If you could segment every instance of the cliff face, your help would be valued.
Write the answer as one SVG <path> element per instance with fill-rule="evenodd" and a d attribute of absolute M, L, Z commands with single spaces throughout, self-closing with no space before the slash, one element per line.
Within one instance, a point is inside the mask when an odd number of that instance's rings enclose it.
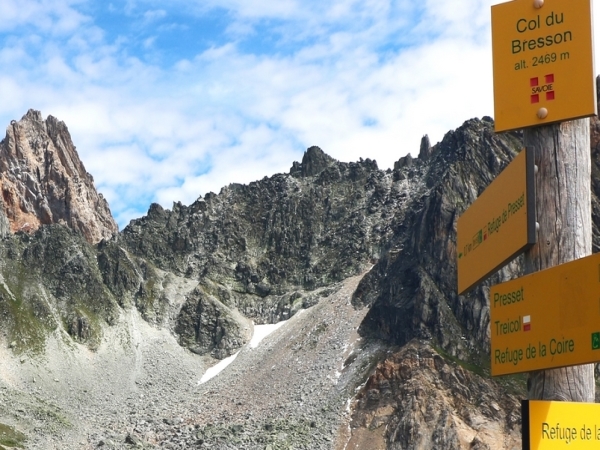
<path fill-rule="evenodd" d="M 396 352 L 379 362 L 363 388 L 355 398 L 351 426 L 353 433 L 347 445 L 348 449 L 382 448 L 399 449 L 513 449 L 521 447 L 520 399 L 523 394 L 514 389 L 517 385 L 509 386 L 508 390 L 474 372 L 472 367 L 454 363 L 443 357 L 427 343 L 413 340 Z"/>
<path fill-rule="evenodd" d="M 458 296 L 456 284 L 456 224 L 459 217 L 503 168 L 509 164 L 521 147 L 519 136 L 514 134 L 495 135 L 491 118 L 482 120 L 470 120 L 458 129 L 448 133 L 440 143 L 433 148 L 431 158 L 427 164 L 419 163 L 422 168 L 419 182 L 423 187 L 397 216 L 393 236 L 389 241 L 388 250 L 359 285 L 354 297 L 355 305 L 368 305 L 370 310 L 361 328 L 363 334 L 379 337 L 403 345 L 413 338 L 433 339 L 453 355 L 465 359 L 472 358 L 479 348 L 487 349 L 489 345 L 488 327 L 489 313 L 486 287 L 519 271 L 517 263 L 507 266 L 466 296 Z"/>
<path fill-rule="evenodd" d="M 245 185 L 233 184 L 222 189 L 219 195 L 210 192 L 189 206 L 174 204 L 172 210 L 166 210 L 156 204 L 151 206 L 147 216 L 133 221 L 121 233 L 120 242 L 135 254 L 153 261 L 157 266 L 193 278 L 227 279 L 234 292 L 253 295 L 263 298 L 273 294 L 280 294 L 290 287 L 299 286 L 310 289 L 343 279 L 358 272 L 371 259 L 378 257 L 381 244 L 389 230 L 390 212 L 383 209 L 384 202 L 407 196 L 408 185 L 394 186 L 391 174 L 378 170 L 375 161 L 368 160 L 355 163 L 341 163 L 334 160 L 317 147 L 312 147 L 305 153 L 302 163 L 295 163 L 289 174 L 281 174 Z M 244 311 L 250 315 L 256 314 L 249 309 Z"/>
<path fill-rule="evenodd" d="M 288 174 L 278 174 L 246 186 L 234 184 L 224 188 L 218 195 L 210 193 L 188 206 L 174 204 L 172 210 L 166 210 L 158 205 L 152 205 L 147 216 L 131 222 L 119 235 L 119 244 L 131 254 L 150 262 L 159 268 L 199 282 L 200 287 L 195 294 L 188 297 L 178 317 L 176 329 L 182 344 L 197 352 L 213 351 L 216 345 L 218 355 L 227 356 L 238 348 L 230 345 L 218 350 L 221 340 L 217 333 L 209 339 L 202 323 L 211 323 L 209 329 L 219 330 L 213 308 L 225 312 L 232 308 L 259 324 L 273 323 L 290 318 L 301 309 L 314 305 L 319 299 L 309 292 L 355 275 L 371 265 L 380 256 L 383 244 L 390 235 L 394 208 L 404 204 L 413 187 L 407 179 L 394 181 L 394 173 L 379 170 L 375 162 L 367 159 L 356 163 L 341 163 L 328 156 L 320 148 L 312 147 L 306 151 L 301 163 L 295 163 Z M 244 341 L 237 338 L 230 340 L 240 344 Z"/>
<path fill-rule="evenodd" d="M 6 136 L 0 143 L 0 187 L 2 205 L 13 233 L 18 231 L 33 232 L 43 225 L 58 223 L 63 224 L 82 233 L 89 243 L 96 243 L 105 238 L 109 238 L 119 230 L 113 218 L 106 201 L 95 189 L 92 176 L 86 171 L 75 149 L 66 125 L 50 115 L 45 122 L 38 111 L 30 110 L 19 122 L 14 121 L 7 127 Z"/>

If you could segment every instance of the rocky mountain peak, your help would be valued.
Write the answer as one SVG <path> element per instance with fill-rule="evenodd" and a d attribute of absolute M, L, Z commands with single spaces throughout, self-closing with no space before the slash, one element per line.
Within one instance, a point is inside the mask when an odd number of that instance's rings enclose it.
<path fill-rule="evenodd" d="M 77 153 L 66 125 L 51 115 L 45 121 L 39 111 L 29 110 L 20 121 L 12 121 L 7 128 L 5 137 L 0 143 L 0 178 L 1 204 L 13 233 L 18 231 L 33 232 L 42 225 L 56 223 L 65 225 L 83 234 L 88 242 L 96 243 L 104 238 L 108 238 L 118 231 L 118 227 L 111 214 L 107 201 L 95 189 L 92 176 L 87 172 Z"/>
<path fill-rule="evenodd" d="M 426 161 L 431 157 L 432 148 L 430 142 L 430 140 L 427 134 L 422 137 L 420 147 L 419 155 L 419 159 Z"/>
<path fill-rule="evenodd" d="M 297 174 L 303 177 L 313 176 L 317 175 L 337 161 L 325 153 L 320 147 L 312 146 L 306 150 L 303 156 L 302 163 L 294 162 L 291 170 L 291 174 Z"/>

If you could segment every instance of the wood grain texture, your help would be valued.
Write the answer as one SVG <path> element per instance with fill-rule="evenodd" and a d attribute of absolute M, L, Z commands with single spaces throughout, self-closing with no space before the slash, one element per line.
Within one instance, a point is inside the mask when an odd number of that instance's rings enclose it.
<path fill-rule="evenodd" d="M 537 243 L 525 255 L 525 274 L 531 273 L 568 262 L 591 254 L 592 249 L 591 194 L 591 164 L 589 118 L 532 128 L 524 130 L 524 145 L 535 148 L 535 160 L 538 170 L 536 177 L 536 213 L 539 226 Z M 529 399 L 593 402 L 595 397 L 594 364 L 531 372 L 528 381 Z M 572 306 L 577 309 L 577 298 L 572 298 Z"/>

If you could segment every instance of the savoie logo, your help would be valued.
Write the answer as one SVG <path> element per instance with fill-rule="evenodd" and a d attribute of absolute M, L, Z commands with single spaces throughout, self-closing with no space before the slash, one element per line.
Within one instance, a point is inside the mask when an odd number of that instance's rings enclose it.
<path fill-rule="evenodd" d="M 530 100 L 532 104 L 541 102 L 540 94 L 545 94 L 545 100 L 550 101 L 555 99 L 555 93 L 553 85 L 554 81 L 554 74 L 548 74 L 543 77 L 543 85 L 540 81 L 540 77 L 534 77 L 530 79 L 530 86 L 531 90 L 530 95 Z"/>
<path fill-rule="evenodd" d="M 596 350 L 600 349 L 600 332 L 594 332 L 596 333 L 592 333 L 591 338 L 592 336 L 592 350 Z"/>

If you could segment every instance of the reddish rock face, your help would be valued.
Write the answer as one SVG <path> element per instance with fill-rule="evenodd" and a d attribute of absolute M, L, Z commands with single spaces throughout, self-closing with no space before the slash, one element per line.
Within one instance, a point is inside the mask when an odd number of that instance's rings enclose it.
<path fill-rule="evenodd" d="M 10 228 L 13 233 L 18 231 L 33 232 L 44 224 L 60 223 L 82 233 L 88 242 L 94 244 L 117 233 L 118 227 L 111 214 L 107 201 L 95 189 L 92 176 L 87 172 L 77 153 L 66 125 L 52 116 L 44 121 L 39 111 L 30 110 L 18 123 L 14 121 L 7 127 L 6 136 L 0 143 L 0 203 L 10 223 Z"/>
<path fill-rule="evenodd" d="M 414 339 L 396 352 L 389 352 L 384 360 L 379 362 L 363 387 L 359 390 L 351 407 L 353 411 L 350 425 L 351 437 L 345 448 L 460 449 L 499 449 L 520 448 L 521 439 L 520 426 L 520 396 L 524 396 L 526 392 L 517 390 L 519 384 L 511 385 L 515 393 L 509 393 L 501 383 L 488 377 L 478 376 L 451 359 L 442 357 L 428 342 Z M 503 383 L 512 383 L 505 379 Z"/>

